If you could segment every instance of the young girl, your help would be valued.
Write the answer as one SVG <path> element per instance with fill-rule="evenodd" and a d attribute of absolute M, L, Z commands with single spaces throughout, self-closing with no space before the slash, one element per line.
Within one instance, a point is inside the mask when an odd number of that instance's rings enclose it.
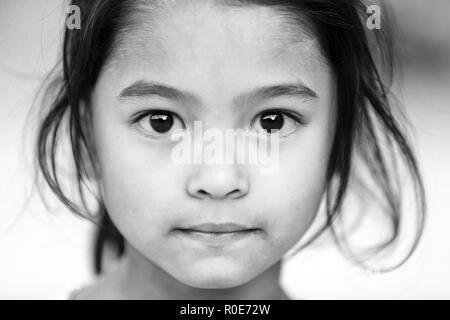
<path fill-rule="evenodd" d="M 37 158 L 40 171 L 55 194 L 71 211 L 99 223 L 95 247 L 95 265 L 99 280 L 73 295 L 76 299 L 288 299 L 278 281 L 282 259 L 294 249 L 317 217 L 323 202 L 325 210 L 324 223 L 300 248 L 304 248 L 326 230 L 330 230 L 341 250 L 355 262 L 366 267 L 366 261 L 349 246 L 349 241 L 337 226 L 349 212 L 343 206 L 351 188 L 366 192 L 365 199 L 378 204 L 390 223 L 388 237 L 368 249 L 372 256 L 397 243 L 403 222 L 416 221 L 413 240 L 401 261 L 380 271 L 390 270 L 402 264 L 414 251 L 423 229 L 424 193 L 415 158 L 390 104 L 386 84 L 376 62 L 386 62 L 387 71 L 391 70 L 390 46 L 384 10 L 380 29 L 368 29 L 368 5 L 358 0 L 300 0 L 296 1 L 240 0 L 78 0 L 71 3 L 80 9 L 80 28 L 65 29 L 61 65 L 53 72 L 46 96 L 51 102 L 46 104 L 37 142 Z M 178 143 L 170 137 L 176 131 L 195 136 L 194 123 L 199 121 L 205 130 L 239 129 L 277 135 L 279 167 L 273 174 L 263 174 L 259 165 L 244 163 L 175 163 L 172 152 Z M 70 194 L 61 179 L 58 154 L 63 136 L 69 137 L 76 177 L 77 198 Z M 416 211 L 408 210 L 408 219 L 402 219 L 402 180 L 410 176 Z M 104 260 L 107 250 L 118 253 L 119 261 L 115 268 L 105 273 Z M 356 214 L 361 218 L 368 213 L 359 209 Z M 407 176 L 400 175 L 402 167 L 407 169 Z M 90 199 L 96 198 L 94 209 Z"/>

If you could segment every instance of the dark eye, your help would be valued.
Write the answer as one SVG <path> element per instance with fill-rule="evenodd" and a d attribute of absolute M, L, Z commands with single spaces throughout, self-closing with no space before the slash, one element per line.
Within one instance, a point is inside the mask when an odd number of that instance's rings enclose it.
<path fill-rule="evenodd" d="M 173 129 L 184 128 L 182 121 L 173 113 L 169 111 L 159 110 L 155 110 L 139 115 L 137 120 L 135 121 L 139 128 L 147 135 L 154 136 L 158 136 L 165 135 L 172 131 Z"/>
<path fill-rule="evenodd" d="M 262 113 L 256 119 L 255 123 L 252 127 L 258 131 L 264 131 L 270 134 L 278 131 L 281 136 L 288 135 L 296 130 L 301 123 L 300 116 L 296 117 L 283 111 L 270 110 Z"/>
<path fill-rule="evenodd" d="M 279 112 L 274 112 L 272 113 L 266 113 L 262 115 L 261 116 L 259 121 L 262 129 L 265 130 L 270 133 L 276 130 L 280 130 L 282 129 L 284 124 L 284 120 L 283 115 Z"/>

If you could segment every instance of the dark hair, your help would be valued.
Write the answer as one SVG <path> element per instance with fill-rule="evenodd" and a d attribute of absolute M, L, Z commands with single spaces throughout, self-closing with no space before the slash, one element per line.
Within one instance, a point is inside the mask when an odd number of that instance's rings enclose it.
<path fill-rule="evenodd" d="M 419 170 L 404 129 L 397 120 L 401 113 L 395 115 L 389 92 L 393 71 L 393 49 L 387 23 L 387 12 L 383 10 L 383 25 L 381 29 L 370 30 L 366 28 L 367 4 L 359 0 L 301 0 L 297 1 L 244 0 L 220 1 L 230 5 L 261 5 L 270 6 L 298 22 L 300 26 L 309 28 L 319 41 L 322 52 L 335 75 L 337 92 L 337 118 L 335 134 L 327 169 L 326 208 L 325 223 L 300 249 L 306 247 L 329 228 L 340 250 L 358 264 L 367 268 L 365 260 L 351 248 L 346 237 L 339 234 L 336 222 L 338 216 L 342 222 L 344 200 L 353 182 L 358 192 L 364 190 L 370 193 L 370 199 L 384 206 L 381 211 L 389 218 L 391 234 L 368 251 L 373 256 L 397 242 L 403 222 L 408 221 L 402 218 L 403 191 L 399 166 L 403 165 L 410 179 L 415 201 L 415 214 L 414 239 L 403 259 L 395 265 L 377 271 L 387 271 L 396 268 L 405 262 L 415 249 L 423 232 L 425 217 L 425 195 Z M 46 97 L 51 99 L 44 111 L 44 116 L 38 131 L 36 157 L 40 172 L 54 193 L 70 210 L 99 224 L 94 249 L 95 272 L 101 274 L 102 250 L 110 244 L 120 256 L 124 251 L 124 238 L 114 226 L 109 217 L 101 198 L 90 187 L 91 178 L 96 176 L 96 157 L 89 132 L 90 114 L 89 96 L 103 67 L 120 37 L 132 23 L 130 17 L 139 1 L 123 0 L 75 0 L 71 3 L 81 8 L 81 29 L 65 29 L 62 51 L 62 61 L 49 76 L 51 80 L 46 89 Z M 64 189 L 58 172 L 56 156 L 60 146 L 59 139 L 64 130 L 68 134 L 75 170 L 78 200 L 69 197 Z M 94 195 L 97 205 L 95 210 L 89 208 L 87 195 Z M 68 124 L 66 130 L 60 126 L 64 122 Z"/>

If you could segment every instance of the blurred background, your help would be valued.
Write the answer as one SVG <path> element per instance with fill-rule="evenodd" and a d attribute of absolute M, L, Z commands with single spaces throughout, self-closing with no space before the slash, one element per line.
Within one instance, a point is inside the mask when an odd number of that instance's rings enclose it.
<path fill-rule="evenodd" d="M 33 169 L 31 165 L 30 133 L 34 130 L 33 123 L 26 120 L 36 92 L 45 75 L 54 65 L 62 34 L 61 29 L 67 3 L 57 0 L 0 0 L 0 299 L 66 299 L 71 291 L 93 280 L 90 256 L 93 228 L 90 223 L 75 217 L 55 201 L 50 201 L 51 211 L 44 207 L 33 189 Z M 385 274 L 368 274 L 345 260 L 333 245 L 320 246 L 305 250 L 285 264 L 282 277 L 283 285 L 293 299 L 450 299 L 450 213 L 448 200 L 450 195 L 450 48 L 450 0 L 394 0 L 388 1 L 393 8 L 398 30 L 397 43 L 404 69 L 395 86 L 395 91 L 415 128 L 414 145 L 423 174 L 428 197 L 429 210 L 427 227 L 422 243 L 407 264 L 393 272 Z"/>

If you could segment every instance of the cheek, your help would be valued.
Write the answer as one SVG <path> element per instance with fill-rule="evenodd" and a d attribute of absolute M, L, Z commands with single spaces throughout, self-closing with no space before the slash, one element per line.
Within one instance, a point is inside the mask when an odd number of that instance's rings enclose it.
<path fill-rule="evenodd" d="M 258 183 L 259 193 L 266 196 L 261 196 L 261 208 L 269 208 L 267 214 L 270 220 L 270 231 L 276 242 L 283 246 L 283 250 L 292 246 L 300 239 L 310 226 L 317 214 L 326 186 L 326 172 L 332 141 L 331 137 L 332 127 L 328 126 L 328 121 L 322 122 L 318 120 L 308 128 L 300 132 L 297 138 L 280 143 L 279 170 L 274 176 L 262 177 L 263 181 Z"/>
<path fill-rule="evenodd" d="M 323 179 L 319 168 L 307 169 L 308 165 L 299 161 L 294 163 L 290 166 L 284 165 L 277 176 L 267 181 L 265 190 L 260 192 L 267 195 L 262 198 L 261 206 L 265 211 L 268 223 L 268 231 L 272 238 L 281 251 L 285 251 L 295 244 L 306 232 L 316 216 L 324 190 L 325 183 Z"/>
<path fill-rule="evenodd" d="M 103 118 L 95 117 L 95 137 L 99 163 L 101 170 L 101 193 L 109 214 L 114 223 L 124 236 L 131 241 L 148 241 L 140 238 L 145 234 L 147 238 L 159 234 L 163 231 L 164 219 L 164 212 L 170 212 L 168 207 L 173 203 L 173 199 L 180 196 L 174 193 L 180 190 L 174 187 L 181 183 L 177 169 L 172 166 L 169 158 L 168 145 L 161 144 L 157 146 L 137 136 L 137 134 L 114 119 Z"/>
<path fill-rule="evenodd" d="M 176 174 L 176 169 L 169 165 L 161 165 L 149 162 L 137 160 L 127 154 L 127 149 L 122 149 L 128 161 L 112 161 L 105 166 L 103 182 L 104 188 L 104 201 L 112 220 L 116 226 L 130 243 L 137 247 L 147 246 L 148 243 L 155 243 L 167 234 L 169 229 L 171 216 L 181 210 L 174 199 L 181 199 L 180 186 L 181 182 Z"/>

